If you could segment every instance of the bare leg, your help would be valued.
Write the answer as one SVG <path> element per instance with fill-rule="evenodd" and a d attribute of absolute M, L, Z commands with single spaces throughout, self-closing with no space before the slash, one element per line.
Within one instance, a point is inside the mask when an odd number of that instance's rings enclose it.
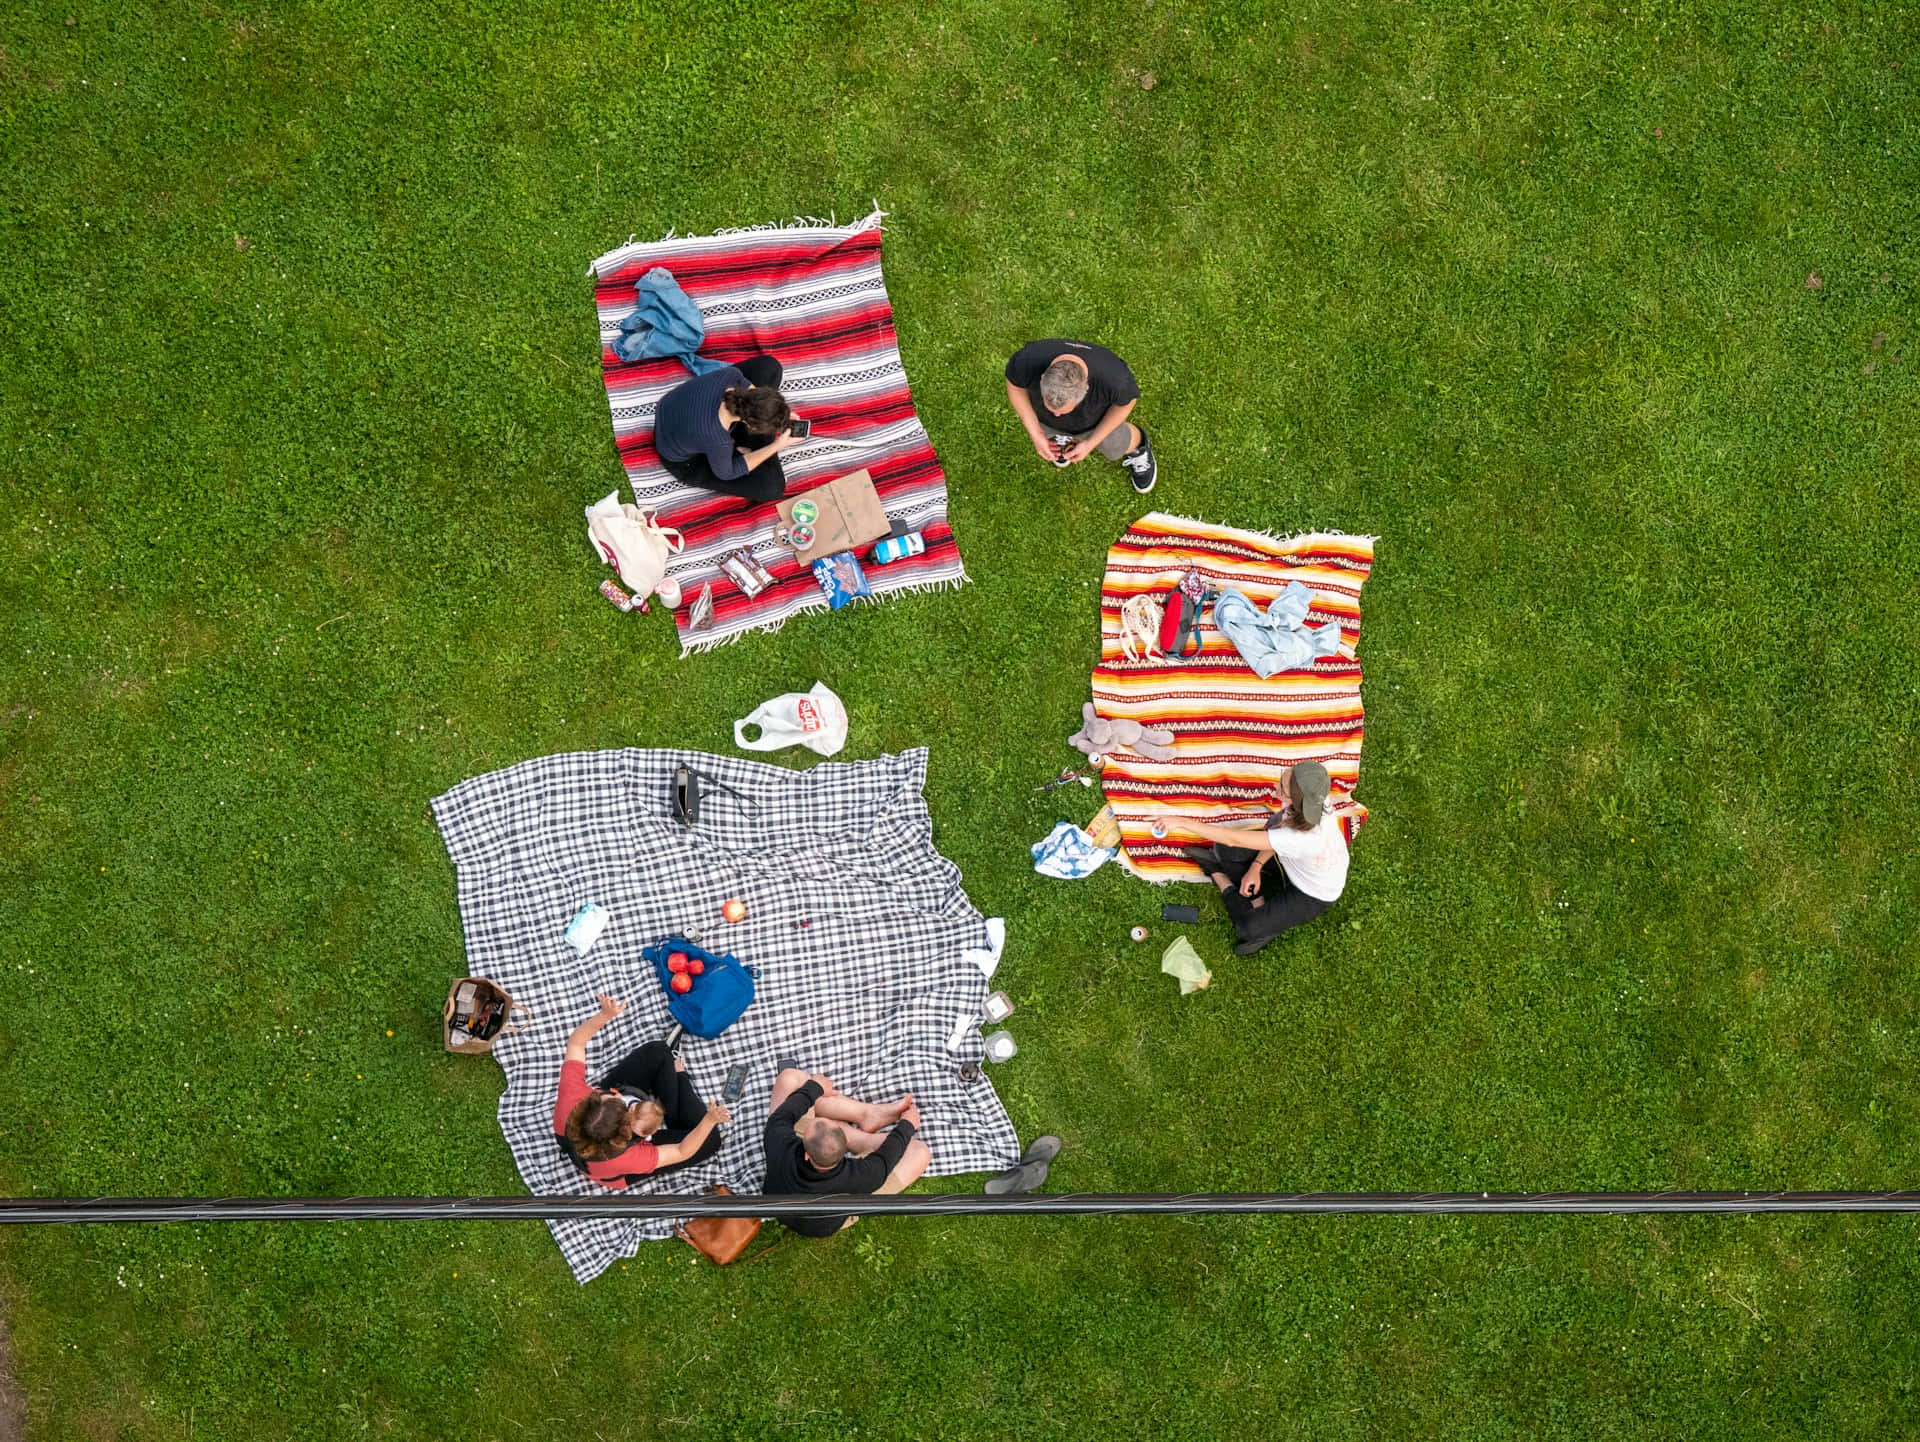
<path fill-rule="evenodd" d="M 881 1186 L 877 1188 L 875 1194 L 896 1194 L 902 1192 L 921 1177 L 931 1158 L 930 1147 L 917 1136 L 910 1140 L 900 1160 L 890 1172 Z M 842 1230 L 853 1225 L 860 1219 L 851 1215 L 843 1225 Z"/>
<path fill-rule="evenodd" d="M 846 1139 L 848 1154 L 857 1157 L 868 1155 L 885 1141 L 885 1135 L 879 1132 L 870 1131 L 829 1116 L 823 1116 L 820 1108 L 816 1106 L 805 1113 L 795 1122 L 795 1133 L 804 1141 L 816 1121 L 828 1120 L 839 1126 Z"/>
<path fill-rule="evenodd" d="M 842 1093 L 821 1097 L 812 1110 L 820 1117 L 871 1132 L 880 1130 L 898 1121 L 912 1101 L 911 1093 L 896 1103 L 885 1105 L 858 1102 Z"/>
<path fill-rule="evenodd" d="M 877 1190 L 877 1194 L 896 1194 L 903 1191 L 921 1177 L 930 1161 L 930 1147 L 916 1135 L 909 1143 L 900 1160 L 889 1173 L 886 1180 Z"/>

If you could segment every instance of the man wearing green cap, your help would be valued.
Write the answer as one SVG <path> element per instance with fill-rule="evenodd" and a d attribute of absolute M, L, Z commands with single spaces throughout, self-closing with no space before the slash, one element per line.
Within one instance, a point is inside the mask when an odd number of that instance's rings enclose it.
<path fill-rule="evenodd" d="M 1343 892 L 1348 870 L 1348 849 L 1337 819 L 1328 807 L 1330 777 L 1323 764 L 1304 761 L 1290 769 L 1285 782 L 1273 795 L 1286 805 L 1261 828 L 1234 827 L 1167 815 L 1168 828 L 1196 836 L 1208 845 L 1185 848 L 1183 854 L 1201 868 L 1217 886 L 1235 929 L 1237 955 L 1253 955 L 1281 934 L 1324 913 Z"/>

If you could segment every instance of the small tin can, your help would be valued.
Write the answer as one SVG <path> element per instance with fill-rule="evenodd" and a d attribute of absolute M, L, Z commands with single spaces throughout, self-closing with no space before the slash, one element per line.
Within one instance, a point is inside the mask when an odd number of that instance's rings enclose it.
<path fill-rule="evenodd" d="M 814 539 L 814 531 L 810 524 L 795 524 L 788 533 L 788 543 L 797 551 L 804 551 L 812 546 Z"/>
<path fill-rule="evenodd" d="M 796 525 L 810 526 L 817 520 L 819 512 L 817 504 L 805 498 L 795 501 L 791 509 L 792 520 Z"/>
<path fill-rule="evenodd" d="M 975 1083 L 981 1078 L 981 1070 L 978 1063 L 966 1062 L 958 1066 L 955 1073 L 958 1080 L 964 1083 Z"/>
<path fill-rule="evenodd" d="M 1145 941 L 1149 934 L 1148 929 L 1143 926 L 1137 925 L 1132 927 L 1129 934 L 1132 940 L 1137 943 Z"/>

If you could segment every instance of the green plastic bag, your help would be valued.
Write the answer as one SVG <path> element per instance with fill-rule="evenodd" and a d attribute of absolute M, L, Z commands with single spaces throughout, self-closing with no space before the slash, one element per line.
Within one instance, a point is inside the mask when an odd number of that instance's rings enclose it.
<path fill-rule="evenodd" d="M 1163 954 L 1161 969 L 1163 973 L 1176 977 L 1179 981 L 1182 996 L 1206 988 L 1211 982 L 1211 973 L 1185 936 L 1172 941 Z"/>

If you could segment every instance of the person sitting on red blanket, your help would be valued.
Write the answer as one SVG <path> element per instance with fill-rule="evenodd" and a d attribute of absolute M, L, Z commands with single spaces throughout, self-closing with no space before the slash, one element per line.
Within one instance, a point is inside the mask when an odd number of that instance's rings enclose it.
<path fill-rule="evenodd" d="M 665 468 L 685 484 L 759 503 L 777 500 L 784 494 L 785 478 L 779 455 L 801 440 L 791 433 L 792 411 L 778 388 L 784 375 L 780 362 L 770 355 L 761 355 L 690 379 L 666 393 L 656 404 L 654 446 Z"/>
<path fill-rule="evenodd" d="M 626 1008 L 623 1002 L 601 994 L 599 1010 L 578 1026 L 567 1039 L 552 1126 L 568 1153 L 597 1183 L 620 1190 L 638 1178 L 705 1159 L 718 1150 L 723 1138 L 717 1128 L 732 1121 L 724 1104 L 703 1104 L 676 1055 L 665 1041 L 648 1042 L 624 1058 L 594 1090 L 587 1082 L 585 1056 L 587 1044 L 598 1031 Z"/>
<path fill-rule="evenodd" d="M 1171 814 L 1164 816 L 1170 830 L 1196 836 L 1209 845 L 1185 848 L 1183 854 L 1206 872 L 1220 891 L 1237 936 L 1236 955 L 1254 955 L 1281 934 L 1324 913 L 1343 892 L 1348 872 L 1348 849 L 1337 818 L 1327 807 L 1331 780 L 1323 764 L 1304 761 L 1290 769 L 1283 786 L 1275 789 L 1275 798 L 1287 803 L 1265 828 L 1246 828 L 1206 823 Z"/>

